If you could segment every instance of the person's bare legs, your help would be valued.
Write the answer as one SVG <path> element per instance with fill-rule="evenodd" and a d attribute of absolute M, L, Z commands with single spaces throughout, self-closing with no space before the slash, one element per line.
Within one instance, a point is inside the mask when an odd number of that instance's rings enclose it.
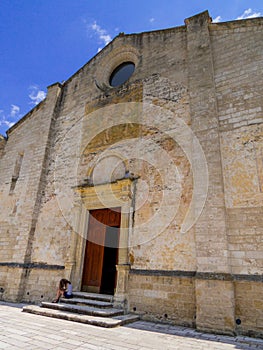
<path fill-rule="evenodd" d="M 62 298 L 64 294 L 64 291 L 62 291 L 58 288 L 57 292 L 56 297 L 52 302 L 53 303 L 58 303 L 58 302 L 61 296 Z"/>

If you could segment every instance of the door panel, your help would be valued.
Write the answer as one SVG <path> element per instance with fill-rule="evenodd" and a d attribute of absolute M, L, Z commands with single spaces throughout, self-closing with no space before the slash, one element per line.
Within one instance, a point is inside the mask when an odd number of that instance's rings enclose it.
<path fill-rule="evenodd" d="M 93 210 L 90 211 L 88 232 L 85 253 L 82 281 L 82 290 L 85 291 L 108 293 L 112 294 L 116 285 L 116 268 L 118 253 L 119 231 L 121 217 L 119 208 L 110 209 Z"/>
<path fill-rule="evenodd" d="M 89 224 L 88 239 L 86 245 L 85 257 L 83 274 L 82 281 L 82 290 L 88 290 L 88 286 L 96 288 L 89 288 L 93 291 L 99 291 L 101 283 L 102 269 L 103 265 L 104 251 L 104 244 L 105 238 L 106 226 L 102 224 L 98 221 L 91 215 L 90 216 Z"/>
<path fill-rule="evenodd" d="M 112 210 L 110 209 L 106 209 L 108 210 L 107 217 L 107 225 L 113 227 L 111 226 L 120 227 L 120 220 L 121 216 L 120 215 L 120 210 L 119 212 L 117 207 L 116 209 Z"/>

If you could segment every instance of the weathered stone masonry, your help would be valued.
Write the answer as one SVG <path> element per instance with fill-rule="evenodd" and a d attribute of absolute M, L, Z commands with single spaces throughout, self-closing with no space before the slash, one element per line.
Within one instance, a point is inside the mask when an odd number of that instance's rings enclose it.
<path fill-rule="evenodd" d="M 201 330 L 262 336 L 263 332 L 263 214 L 263 132 L 262 128 L 263 88 L 263 18 L 212 24 L 208 12 L 185 19 L 184 26 L 164 30 L 128 35 L 121 34 L 64 83 L 50 85 L 46 98 L 8 131 L 8 138 L 0 138 L 0 294 L 2 300 L 35 302 L 53 297 L 58 279 L 64 277 L 72 279 L 75 290 L 81 290 L 90 209 L 119 208 L 121 217 L 117 267 L 117 282 L 114 295 L 115 304 L 124 306 L 128 310 L 140 313 L 146 319 L 157 320 L 195 327 Z M 114 69 L 124 62 L 133 62 L 136 70 L 125 83 L 116 87 L 109 86 L 109 78 Z M 190 226 L 183 232 L 189 221 Z"/>

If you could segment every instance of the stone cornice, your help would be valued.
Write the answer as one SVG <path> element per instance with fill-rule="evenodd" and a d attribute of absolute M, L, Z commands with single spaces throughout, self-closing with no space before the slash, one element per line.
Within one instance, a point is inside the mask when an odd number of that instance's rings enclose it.
<path fill-rule="evenodd" d="M 225 273 L 203 272 L 190 271 L 174 270 L 149 270 L 135 269 L 131 269 L 129 273 L 136 275 L 158 276 L 169 277 L 180 277 L 193 278 L 203 280 L 211 280 L 234 281 L 244 281 L 263 282 L 263 276 L 255 274 L 250 275 L 248 274 L 231 274 Z"/>
<path fill-rule="evenodd" d="M 114 182 L 115 183 L 102 184 L 94 186 L 83 185 L 75 187 L 75 191 L 79 193 L 83 201 L 84 205 L 87 209 L 92 209 L 96 208 L 109 207 L 123 206 L 128 201 L 132 198 L 132 183 L 131 179 L 127 178 L 128 179 L 124 179 Z"/>

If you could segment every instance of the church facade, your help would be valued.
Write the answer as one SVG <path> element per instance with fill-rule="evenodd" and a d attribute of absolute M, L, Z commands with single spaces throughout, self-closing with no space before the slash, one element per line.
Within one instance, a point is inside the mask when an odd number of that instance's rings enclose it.
<path fill-rule="evenodd" d="M 0 137 L 0 299 L 8 301 L 36 302 L 52 299 L 59 279 L 63 277 L 71 280 L 74 290 L 113 294 L 115 305 L 140 314 L 141 318 L 194 327 L 201 330 L 232 334 L 263 335 L 263 127 L 263 18 L 213 24 L 207 11 L 185 20 L 185 25 L 163 30 L 127 35 L 121 33 L 109 44 L 63 84 L 56 83 L 48 87 L 47 97 L 9 130 L 7 138 Z"/>

